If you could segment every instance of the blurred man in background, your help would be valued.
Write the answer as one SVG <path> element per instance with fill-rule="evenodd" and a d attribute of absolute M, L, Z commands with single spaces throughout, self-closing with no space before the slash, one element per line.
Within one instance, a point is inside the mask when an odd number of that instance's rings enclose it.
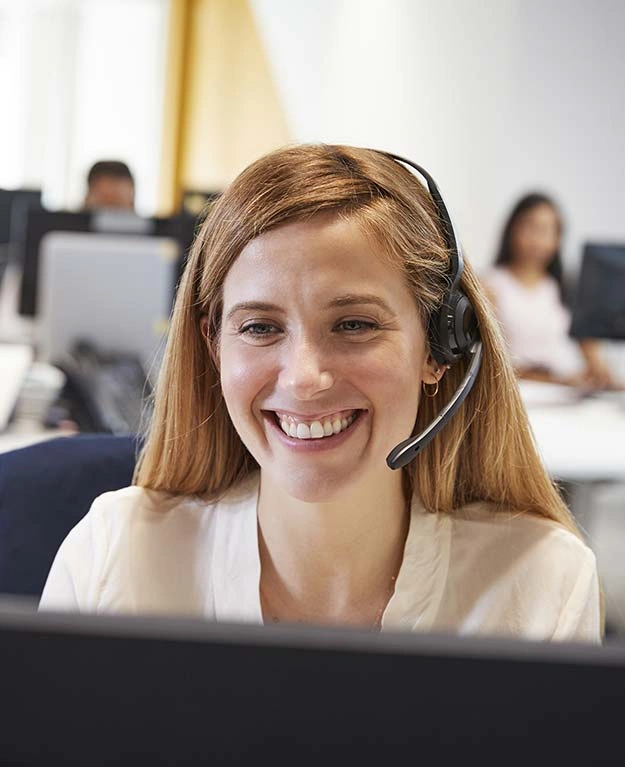
<path fill-rule="evenodd" d="M 134 211 L 135 184 L 133 176 L 128 166 L 123 162 L 116 160 L 103 160 L 97 162 L 90 168 L 87 178 L 87 192 L 84 203 L 84 209 L 91 210 L 105 208 L 121 209 Z"/>

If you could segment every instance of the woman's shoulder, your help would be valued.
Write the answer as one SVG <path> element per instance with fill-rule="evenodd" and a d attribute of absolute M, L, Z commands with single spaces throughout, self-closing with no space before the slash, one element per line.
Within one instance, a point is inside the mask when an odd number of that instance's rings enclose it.
<path fill-rule="evenodd" d="M 212 588 L 211 559 L 219 543 L 246 526 L 240 520 L 248 520 L 255 509 L 255 483 L 244 482 L 216 501 L 197 496 L 175 494 L 134 486 L 105 493 L 97 497 L 88 512 L 66 537 L 57 553 L 41 599 L 42 607 L 83 610 L 187 611 L 191 614 L 205 609 Z"/>
<path fill-rule="evenodd" d="M 495 535 L 505 535 L 513 531 L 518 534 L 531 537 L 553 537 L 564 541 L 573 546 L 587 547 L 585 543 L 562 523 L 539 512 L 530 510 L 523 511 L 504 504 L 500 504 L 488 501 L 477 501 L 454 510 L 451 515 L 454 521 L 461 526 L 467 526 L 490 525 Z"/>
<path fill-rule="evenodd" d="M 595 555 L 584 541 L 561 523 L 536 512 L 515 510 L 488 502 L 477 502 L 455 511 L 452 516 L 453 535 L 461 542 L 465 541 L 481 556 L 490 556 L 498 560 L 502 551 L 511 560 L 542 562 L 551 567 L 575 572 L 582 564 L 595 568 Z"/>
<path fill-rule="evenodd" d="M 94 501 L 87 515 L 94 525 L 120 529 L 132 524 L 169 526 L 178 523 L 183 524 L 190 518 L 207 522 L 213 517 L 219 507 L 235 509 L 245 506 L 253 498 L 255 491 L 255 482 L 246 481 L 228 491 L 218 499 L 212 499 L 197 495 L 178 494 L 134 485 L 101 494 Z"/>
<path fill-rule="evenodd" d="M 209 513 L 215 504 L 203 502 L 199 496 L 175 494 L 143 487 L 132 485 L 116 490 L 106 492 L 95 498 L 89 513 L 99 518 L 103 518 L 111 515 L 123 518 L 129 515 L 144 515 L 182 512 L 192 510 L 201 510 Z"/>
<path fill-rule="evenodd" d="M 95 498 L 86 515 L 72 532 L 76 534 L 82 528 L 84 534 L 88 530 L 91 537 L 109 541 L 109 545 L 126 534 L 131 530 L 156 528 L 166 526 L 171 529 L 184 524 L 184 520 L 190 517 L 203 517 L 207 519 L 213 515 L 216 504 L 203 502 L 197 497 L 163 492 L 133 485 L 113 491 L 106 492 Z"/>
<path fill-rule="evenodd" d="M 440 617 L 441 625 L 461 625 L 489 633 L 504 633 L 538 639 L 582 639 L 599 642 L 600 630 L 600 593 L 595 557 L 592 551 L 578 536 L 556 521 L 531 512 L 522 513 L 487 503 L 474 503 L 449 515 L 450 536 L 449 569 L 446 584 L 446 605 Z"/>

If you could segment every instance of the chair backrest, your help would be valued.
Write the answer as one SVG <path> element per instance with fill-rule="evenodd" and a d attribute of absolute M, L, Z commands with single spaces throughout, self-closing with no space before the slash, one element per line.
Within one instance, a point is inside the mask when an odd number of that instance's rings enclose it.
<path fill-rule="evenodd" d="M 78 435 L 50 440 L 0 455 L 0 593 L 39 597 L 55 555 L 62 541 L 75 524 L 85 515 L 94 499 L 102 493 L 130 485 L 136 459 L 137 441 L 134 437 L 102 435 Z"/>

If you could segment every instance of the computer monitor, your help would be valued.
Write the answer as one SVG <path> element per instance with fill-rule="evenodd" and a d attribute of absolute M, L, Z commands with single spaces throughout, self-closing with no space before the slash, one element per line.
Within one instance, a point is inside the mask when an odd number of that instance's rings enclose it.
<path fill-rule="evenodd" d="M 20 189 L 12 190 L 0 189 L 0 244 L 8 244 L 19 236 L 23 227 L 27 210 L 31 208 L 41 209 L 41 189 Z"/>
<path fill-rule="evenodd" d="M 14 191 L 10 190 L 0 189 L 0 245 L 4 245 L 8 244 L 10 236 L 10 226 L 12 205 L 15 193 Z"/>
<path fill-rule="evenodd" d="M 19 314 L 26 316 L 36 316 L 38 312 L 37 299 L 38 294 L 40 251 L 41 243 L 45 235 L 51 232 L 93 232 L 107 234 L 150 235 L 175 239 L 179 244 L 181 253 L 177 266 L 175 284 L 182 272 L 185 257 L 190 247 L 195 233 L 196 219 L 187 215 L 177 215 L 169 217 L 141 218 L 125 211 L 104 210 L 88 212 L 50 211 L 30 210 L 27 217 L 25 239 L 22 251 L 22 274 L 18 307 Z"/>
<path fill-rule="evenodd" d="M 38 305 L 40 309 L 40 353 L 42 360 L 59 365 L 79 342 L 88 342 L 103 352 L 135 355 L 146 372 L 158 368 L 157 358 L 167 331 L 179 255 L 179 245 L 173 238 L 69 232 L 50 232 L 42 239 Z"/>
<path fill-rule="evenodd" d="M 625 245 L 589 243 L 585 245 L 575 301 L 573 307 L 573 314 L 570 334 L 576 338 L 587 338 L 625 340 Z"/>
<path fill-rule="evenodd" d="M 4 275 L 9 263 L 8 246 L 0 243 L 0 288 L 1 288 Z M 0 307 L 2 302 L 1 293 L 0 295 Z"/>
<path fill-rule="evenodd" d="M 0 739 L 0 762 L 14 764 L 164 765 L 223 764 L 408 765 L 415 763 L 442 765 L 584 765 L 622 762 L 625 691 L 625 648 L 455 637 L 438 634 L 399 633 L 282 625 L 261 626 L 207 622 L 197 619 L 39 613 L 8 605 L 0 611 L 0 669 L 4 701 Z"/>
<path fill-rule="evenodd" d="M 39 251 L 42 238 L 48 233 L 54 231 L 67 231 L 86 232 L 90 230 L 91 214 L 87 212 L 83 213 L 78 213 L 63 211 L 31 210 L 27 215 L 25 238 L 22 248 L 22 271 L 18 307 L 19 314 L 26 316 L 35 316 L 37 311 L 37 300 L 39 269 Z"/>

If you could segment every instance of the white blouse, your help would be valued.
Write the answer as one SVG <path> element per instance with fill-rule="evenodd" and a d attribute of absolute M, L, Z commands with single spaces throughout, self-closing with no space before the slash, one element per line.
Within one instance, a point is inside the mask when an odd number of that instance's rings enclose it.
<path fill-rule="evenodd" d="M 263 623 L 259 591 L 260 567 L 257 526 L 258 475 L 254 475 L 219 503 L 208 503 L 196 497 L 170 495 L 133 486 L 100 496 L 62 544 L 52 566 L 40 602 L 40 609 L 197 615 L 216 620 Z M 473 504 L 448 515 L 427 513 L 416 499 L 412 505 L 409 532 L 395 590 L 382 617 L 382 629 L 449 631 L 460 634 L 504 634 L 533 639 L 600 641 L 599 588 L 594 554 L 583 542 L 554 522 L 536 516 L 496 511 L 484 503 Z"/>
<path fill-rule="evenodd" d="M 506 267 L 493 268 L 484 278 L 484 283 L 490 290 L 496 301 L 496 311 L 514 364 L 518 367 L 542 367 L 554 375 L 565 377 L 577 375 L 583 372 L 585 365 L 579 346 L 569 335 L 571 320 L 570 313 L 562 303 L 556 281 L 548 274 L 534 286 L 523 285 Z"/>

